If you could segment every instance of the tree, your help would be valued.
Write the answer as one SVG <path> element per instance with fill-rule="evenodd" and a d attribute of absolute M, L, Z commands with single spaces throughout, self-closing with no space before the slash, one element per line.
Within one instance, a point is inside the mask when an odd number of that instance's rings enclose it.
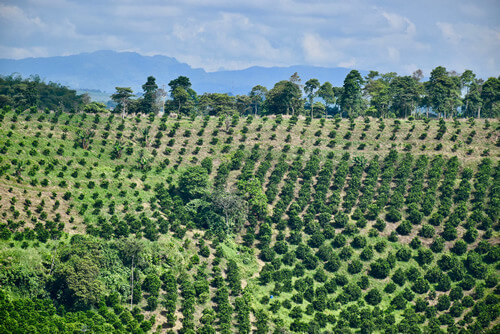
<path fill-rule="evenodd" d="M 257 86 L 254 86 L 249 94 L 250 99 L 252 104 L 253 111 L 256 116 L 259 111 L 261 111 L 262 106 L 268 92 L 267 88 L 263 86 L 259 85 L 255 85 Z"/>
<path fill-rule="evenodd" d="M 471 275 L 478 279 L 483 279 L 486 275 L 486 269 L 487 267 L 485 263 L 484 264 L 480 255 L 474 252 L 469 252 L 465 261 L 465 265 L 466 267 L 469 271 Z"/>
<path fill-rule="evenodd" d="M 406 118 L 408 114 L 412 114 L 414 109 L 418 102 L 419 96 L 419 86 L 417 81 L 410 76 L 397 76 L 391 81 L 390 85 L 390 89 L 392 97 L 392 103 L 391 107 L 394 111 L 397 116 Z"/>
<path fill-rule="evenodd" d="M 235 194 L 229 193 L 220 190 L 216 190 L 212 195 L 212 200 L 216 208 L 221 211 L 224 217 L 225 221 L 225 231 L 239 231 L 243 225 L 247 217 L 248 210 L 247 203 L 242 198 Z"/>
<path fill-rule="evenodd" d="M 203 113 L 210 115 L 219 116 L 225 116 L 233 114 L 236 110 L 235 109 L 235 97 L 227 94 L 213 93 L 205 93 L 199 98 L 198 105 L 198 110 Z"/>
<path fill-rule="evenodd" d="M 121 158 L 123 150 L 123 143 L 122 145 L 121 141 L 118 141 L 113 145 L 113 149 L 111 153 L 111 158 L 113 159 L 117 159 Z"/>
<path fill-rule="evenodd" d="M 317 95 L 321 98 L 322 98 L 325 103 L 326 106 L 325 111 L 325 119 L 328 113 L 328 109 L 330 105 L 335 104 L 335 100 L 336 101 L 334 92 L 333 87 L 331 83 L 327 81 L 327 82 L 323 83 L 317 92 Z"/>
<path fill-rule="evenodd" d="M 468 97 L 471 91 L 472 86 L 477 84 L 477 82 L 475 74 L 470 70 L 465 70 L 460 77 L 461 89 L 465 89 L 464 99 L 465 105 L 465 107 L 464 114 L 468 114 L 469 108 L 469 104 L 472 100 Z"/>
<path fill-rule="evenodd" d="M 480 118 L 481 113 L 481 109 L 483 105 L 483 101 L 481 95 L 482 89 L 482 85 L 479 79 L 477 82 L 473 81 L 468 88 L 468 91 L 464 98 L 465 108 L 463 112 L 466 117 L 474 117 Z"/>
<path fill-rule="evenodd" d="M 191 83 L 189 78 L 184 76 L 179 76 L 179 77 L 170 81 L 168 85 L 170 87 L 170 91 L 171 93 L 177 88 L 182 88 L 187 91 L 191 86 Z"/>
<path fill-rule="evenodd" d="M 77 131 L 77 133 L 80 143 L 81 147 L 86 150 L 89 149 L 90 143 L 91 138 L 93 137 L 95 132 L 92 129 L 82 130 L 81 129 Z"/>
<path fill-rule="evenodd" d="M 430 249 L 420 248 L 418 250 L 416 259 L 417 261 L 420 265 L 429 264 L 432 262 L 434 257 L 432 252 Z"/>
<path fill-rule="evenodd" d="M 318 90 L 320 87 L 320 82 L 316 79 L 312 78 L 314 79 L 310 79 L 305 83 L 304 90 L 304 91 L 308 97 L 311 110 L 311 118 L 315 117 L 314 116 L 313 110 L 314 106 L 313 102 L 315 97 L 317 96 Z"/>
<path fill-rule="evenodd" d="M 178 114 L 181 114 L 181 109 L 182 105 L 186 103 L 188 100 L 189 96 L 187 92 L 184 88 L 180 87 L 176 87 L 171 94 L 175 104 L 178 106 L 177 111 Z"/>
<path fill-rule="evenodd" d="M 177 114 L 188 114 L 192 106 L 197 99 L 195 91 L 191 87 L 191 83 L 189 78 L 184 76 L 179 76 L 179 77 L 169 82 L 170 91 L 170 95 L 173 99 L 170 104 L 172 106 L 172 110 L 175 106 Z"/>
<path fill-rule="evenodd" d="M 361 271 L 363 267 L 362 263 L 358 260 L 354 260 L 348 264 L 348 269 L 347 267 L 348 272 L 352 275 L 361 272 Z"/>
<path fill-rule="evenodd" d="M 481 97 L 484 107 L 484 116 L 494 118 L 500 116 L 500 77 L 498 78 L 491 77 L 486 80 L 482 86 Z"/>
<path fill-rule="evenodd" d="M 67 290 L 71 295 L 71 300 L 70 305 L 74 305 L 79 308 L 84 308 L 92 305 L 96 305 L 101 295 L 104 291 L 104 287 L 101 282 L 97 279 L 100 272 L 98 264 L 89 257 L 72 256 L 70 260 L 63 266 L 55 271 L 55 275 L 56 279 L 61 279 L 66 283 L 61 286 L 63 290 L 65 285 Z"/>
<path fill-rule="evenodd" d="M 372 116 L 386 117 L 388 113 L 391 103 L 390 85 L 392 81 L 397 75 L 396 73 L 392 72 L 384 74 L 380 74 L 376 71 L 370 71 L 365 80 L 364 93 L 367 98 L 370 102 L 371 110 L 373 107 L 376 111 L 376 113 L 372 113 Z"/>
<path fill-rule="evenodd" d="M 95 114 L 102 113 L 107 111 L 106 106 L 104 103 L 98 102 L 93 102 L 86 104 L 83 109 L 84 112 L 86 113 L 90 113 Z"/>
<path fill-rule="evenodd" d="M 154 76 L 148 76 L 146 83 L 142 87 L 144 93 L 141 105 L 142 112 L 146 114 L 155 113 L 158 111 L 157 108 L 156 101 L 158 85 L 156 84 L 156 80 Z"/>
<path fill-rule="evenodd" d="M 200 166 L 191 166 L 182 171 L 178 181 L 179 188 L 179 192 L 186 202 L 196 198 L 200 198 L 202 195 L 206 194 L 208 183 L 208 173 L 206 169 Z"/>
<path fill-rule="evenodd" d="M 405 220 L 396 228 L 397 232 L 401 235 L 407 235 L 411 233 L 412 227 L 411 223 L 410 222 Z"/>
<path fill-rule="evenodd" d="M 446 115 L 454 114 L 456 105 L 457 106 L 460 94 L 459 90 L 460 88 L 460 78 L 456 76 L 450 76 L 445 67 L 439 66 L 432 70 L 430 78 L 426 85 L 426 90 L 429 100 L 429 104 L 438 115 L 440 118 L 442 114 L 446 119 Z"/>
<path fill-rule="evenodd" d="M 339 103 L 343 112 L 346 112 L 349 117 L 355 116 L 359 114 L 362 110 L 363 105 L 362 94 L 361 95 L 362 89 L 363 79 L 360 74 L 358 70 L 351 70 L 344 80 L 343 91 Z"/>
<path fill-rule="evenodd" d="M 265 103 L 268 111 L 273 114 L 290 114 L 295 115 L 295 112 L 303 105 L 301 95 L 301 91 L 298 85 L 291 81 L 284 80 L 275 84 L 273 88 L 267 94 Z"/>
<path fill-rule="evenodd" d="M 246 95 L 238 95 L 237 94 L 235 103 L 237 112 L 240 115 L 245 115 L 250 111 L 253 109 L 252 102 L 250 97 Z"/>
<path fill-rule="evenodd" d="M 419 277 L 415 280 L 415 281 L 412 287 L 412 289 L 415 293 L 422 294 L 426 293 L 429 289 L 430 287 L 428 282 L 425 278 Z"/>
<path fill-rule="evenodd" d="M 141 253 L 144 248 L 144 244 L 140 241 L 134 238 L 127 239 L 121 239 L 117 246 L 121 253 L 124 257 L 125 262 L 130 261 L 131 269 L 130 288 L 131 290 L 130 305 L 131 310 L 134 299 L 135 284 L 134 273 L 134 267 L 141 257 Z"/>
<path fill-rule="evenodd" d="M 450 306 L 451 302 L 450 301 L 450 297 L 446 294 L 442 294 L 444 295 L 439 296 L 437 305 L 436 306 L 436 307 L 438 311 L 442 311 L 447 310 Z"/>
<path fill-rule="evenodd" d="M 158 297 L 161 285 L 161 281 L 159 277 L 154 273 L 151 273 L 146 276 L 142 285 L 142 289 L 147 292 L 148 292 L 153 296 Z"/>

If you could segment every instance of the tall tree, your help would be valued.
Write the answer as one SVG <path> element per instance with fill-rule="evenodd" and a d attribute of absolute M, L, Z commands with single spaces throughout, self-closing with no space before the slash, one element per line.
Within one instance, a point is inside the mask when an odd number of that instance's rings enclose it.
<path fill-rule="evenodd" d="M 300 89 L 302 88 L 301 81 L 301 79 L 297 72 L 293 73 L 289 79 L 289 81 L 297 85 L 299 88 Z"/>
<path fill-rule="evenodd" d="M 170 96 L 172 97 L 172 101 L 169 103 L 170 107 L 170 110 L 175 110 L 179 114 L 187 114 L 191 111 L 195 104 L 197 100 L 197 96 L 195 91 L 191 87 L 191 83 L 189 78 L 184 76 L 179 76 L 179 77 L 169 82 L 170 92 Z"/>
<path fill-rule="evenodd" d="M 234 96 L 230 96 L 226 93 L 227 94 L 215 93 L 204 93 L 199 99 L 198 108 L 202 113 L 206 113 L 210 115 L 220 116 L 229 115 L 233 114 L 236 110 L 236 100 Z"/>
<path fill-rule="evenodd" d="M 458 104 L 460 93 L 460 82 L 459 77 L 450 75 L 443 66 L 439 66 L 432 70 L 430 78 L 425 87 L 428 97 L 429 105 L 432 107 L 433 111 L 437 113 L 440 118 L 442 114 L 446 119 L 446 115 L 453 114 Z"/>
<path fill-rule="evenodd" d="M 397 75 L 396 73 L 392 72 L 385 74 L 380 74 L 375 71 L 371 71 L 365 78 L 365 82 L 364 91 L 365 97 L 369 100 L 371 113 L 375 116 L 379 116 L 383 117 L 387 116 L 390 107 L 391 101 L 391 96 L 389 87 L 391 82 Z"/>
<path fill-rule="evenodd" d="M 188 101 L 189 97 L 189 96 L 187 92 L 184 88 L 180 87 L 176 87 L 171 94 L 171 96 L 173 99 L 173 103 L 177 105 L 177 113 L 180 114 L 182 106 Z"/>
<path fill-rule="evenodd" d="M 420 80 L 424 77 L 423 72 L 421 69 L 418 69 L 412 73 L 412 78 L 418 82 L 420 82 Z"/>
<path fill-rule="evenodd" d="M 185 76 L 179 76 L 179 77 L 170 81 L 168 85 L 170 88 L 170 92 L 172 93 L 176 88 L 180 87 L 187 91 L 190 87 L 191 89 L 191 83 L 189 78 Z"/>
<path fill-rule="evenodd" d="M 254 86 L 249 94 L 249 96 L 251 100 L 254 113 L 256 116 L 263 103 L 268 92 L 267 88 L 263 86 L 259 85 L 255 85 L 257 86 Z"/>
<path fill-rule="evenodd" d="M 295 83 L 291 81 L 284 80 L 275 84 L 273 88 L 268 92 L 266 100 L 266 106 L 268 111 L 273 114 L 289 114 L 291 110 L 292 116 L 303 104 L 300 87 Z"/>
<path fill-rule="evenodd" d="M 247 217 L 248 209 L 247 202 L 236 194 L 234 194 L 219 190 L 216 190 L 212 195 L 212 200 L 214 205 L 217 209 L 221 211 L 224 218 L 225 224 L 224 231 L 228 232 L 233 231 L 239 231 L 242 227 Z"/>
<path fill-rule="evenodd" d="M 127 108 L 130 102 L 130 99 L 133 95 L 133 90 L 129 87 L 115 87 L 116 91 L 115 93 L 111 95 L 112 100 L 118 104 L 116 109 L 118 110 L 116 111 L 121 111 L 122 117 L 122 118 L 126 116 Z"/>
<path fill-rule="evenodd" d="M 323 83 L 319 89 L 318 92 L 318 96 L 324 100 L 326 106 L 325 111 L 325 119 L 327 115 L 329 106 L 336 103 L 335 95 L 332 84 L 331 83 L 327 81 L 327 82 Z"/>
<path fill-rule="evenodd" d="M 123 259 L 124 264 L 130 264 L 131 268 L 130 287 L 131 290 L 130 303 L 131 310 L 132 308 L 134 297 L 134 287 L 137 277 L 134 278 L 134 271 L 137 264 L 141 259 L 141 254 L 144 248 L 144 245 L 142 241 L 135 238 L 129 238 L 127 239 L 120 239 L 117 243 L 117 247 Z"/>
<path fill-rule="evenodd" d="M 247 114 L 247 113 L 252 111 L 253 108 L 251 98 L 247 95 L 237 95 L 235 100 L 237 112 L 241 115 Z"/>
<path fill-rule="evenodd" d="M 142 112 L 146 114 L 155 113 L 159 110 L 156 109 L 156 100 L 158 85 L 156 84 L 156 80 L 154 76 L 149 76 L 146 83 L 142 87 L 144 93 L 141 105 L 142 109 Z"/>
<path fill-rule="evenodd" d="M 202 197 L 207 192 L 208 180 L 208 174 L 207 170 L 200 166 L 193 166 L 187 168 L 183 171 L 179 177 L 178 185 L 179 187 L 179 192 L 186 202 L 189 202 L 190 200 Z"/>
<path fill-rule="evenodd" d="M 364 81 L 360 74 L 358 70 L 351 70 L 344 80 L 343 93 L 340 98 L 340 104 L 342 111 L 347 113 L 349 117 L 357 115 L 362 111 L 363 102 L 362 95 L 362 85 Z"/>
<path fill-rule="evenodd" d="M 468 106 L 470 99 L 467 98 L 470 92 L 471 87 L 476 81 L 476 77 L 474 73 L 470 70 L 465 70 L 460 77 L 461 87 L 462 91 L 463 90 L 465 89 L 464 100 L 465 105 L 464 114 L 467 114 L 469 109 Z"/>
<path fill-rule="evenodd" d="M 487 117 L 500 117 L 500 77 L 496 78 L 495 77 L 491 77 L 486 80 L 482 86 L 481 97 L 483 101 L 484 105 L 484 111 L 483 115 Z"/>
<path fill-rule="evenodd" d="M 407 118 L 408 113 L 412 113 L 418 101 L 419 97 L 418 83 L 413 77 L 409 76 L 405 76 L 399 77 L 399 76 L 394 78 L 391 82 L 390 87 L 392 98 L 392 108 L 397 116 Z"/>
<path fill-rule="evenodd" d="M 313 78 L 311 79 L 310 79 L 305 83 L 304 90 L 309 100 L 309 104 L 311 109 L 311 118 L 314 116 L 313 111 L 314 107 L 313 102 L 314 102 L 314 98 L 317 96 L 317 92 L 320 87 L 320 83 L 317 79 Z"/>
<path fill-rule="evenodd" d="M 483 102 L 481 94 L 482 90 L 482 85 L 479 80 L 476 82 L 472 82 L 469 87 L 467 93 L 464 98 L 465 107 L 463 112 L 465 117 L 475 117 L 480 118 Z"/>

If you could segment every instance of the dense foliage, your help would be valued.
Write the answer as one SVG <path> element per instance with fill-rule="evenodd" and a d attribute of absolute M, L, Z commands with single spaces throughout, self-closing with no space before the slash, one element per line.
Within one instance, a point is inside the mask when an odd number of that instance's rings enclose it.
<path fill-rule="evenodd" d="M 68 332 L 123 333 L 164 332 L 197 333 L 337 332 L 341 333 L 462 332 L 466 333 L 497 332 L 500 312 L 499 260 L 499 189 L 498 133 L 500 126 L 497 120 L 464 120 L 356 118 L 264 117 L 240 114 L 182 118 L 156 114 L 130 115 L 130 104 L 120 115 L 104 111 L 83 113 L 4 107 L 0 115 L 0 318 L 0 332 Z M 171 82 L 173 91 L 190 93 L 190 86 L 185 79 Z M 156 109 L 153 93 L 143 99 L 142 108 Z M 353 111 L 360 107 L 358 100 L 344 100 Z M 178 111 L 190 105 L 185 101 L 177 101 Z M 322 88 L 310 82 L 310 95 Z M 154 88 L 154 78 L 150 78 L 144 89 Z"/>

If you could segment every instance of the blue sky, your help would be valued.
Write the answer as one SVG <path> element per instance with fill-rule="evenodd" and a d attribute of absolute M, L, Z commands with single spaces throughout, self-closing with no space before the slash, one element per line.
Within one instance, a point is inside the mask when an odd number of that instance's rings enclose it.
<path fill-rule="evenodd" d="M 385 72 L 393 71 L 403 75 L 420 68 L 426 76 L 437 65 L 460 73 L 469 68 L 483 78 L 500 75 L 500 1 L 496 0 L 422 0 L 416 1 L 394 0 L 346 0 L 342 1 L 312 0 L 306 1 L 284 0 L 145 0 L 141 1 L 121 0 L 0 0 L 0 58 L 18 58 L 67 55 L 99 50 L 134 51 L 144 55 L 160 54 L 174 57 L 183 62 L 212 71 L 223 69 L 241 69 L 256 65 L 267 66 L 312 65 L 330 67 L 344 67 Z"/>

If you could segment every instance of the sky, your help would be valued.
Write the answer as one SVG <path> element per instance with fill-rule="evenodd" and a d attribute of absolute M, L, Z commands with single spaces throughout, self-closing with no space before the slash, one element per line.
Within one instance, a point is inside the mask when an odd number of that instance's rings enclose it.
<path fill-rule="evenodd" d="M 420 68 L 427 77 L 433 68 L 442 66 L 460 73 L 469 68 L 482 78 L 500 75 L 500 0 L 417 0 L 329 0 L 141 0 L 0 0 L 0 58 L 20 59 L 30 57 L 62 56 L 101 50 L 132 51 L 145 55 L 163 55 L 172 57 L 193 67 L 213 71 L 224 69 L 242 69 L 254 66 L 276 66 L 309 65 L 328 67 L 343 67 L 407 75 Z"/>

